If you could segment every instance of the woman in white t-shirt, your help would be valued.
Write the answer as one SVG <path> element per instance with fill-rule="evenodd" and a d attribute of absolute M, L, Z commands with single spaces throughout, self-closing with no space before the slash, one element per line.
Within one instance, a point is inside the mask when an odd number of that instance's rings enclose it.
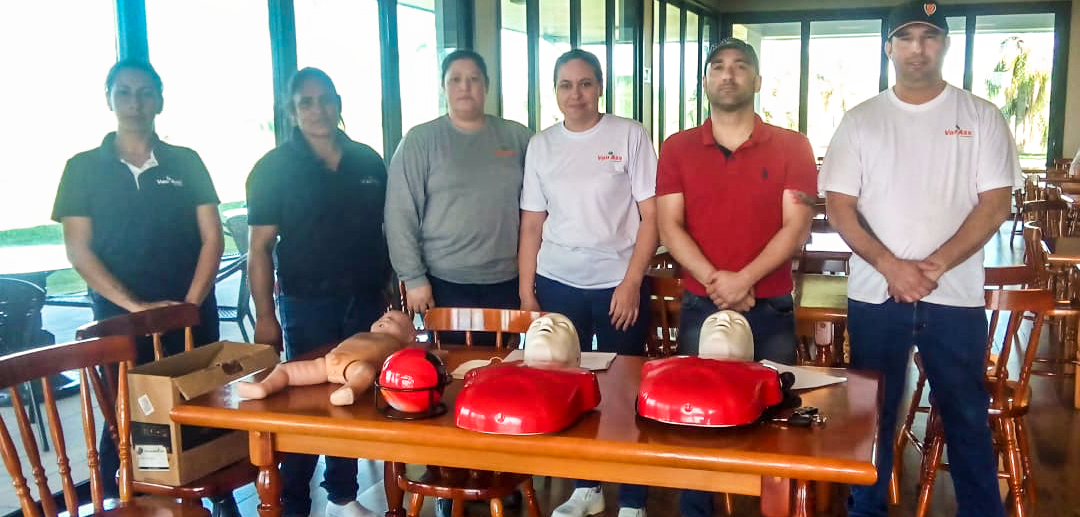
<path fill-rule="evenodd" d="M 640 313 L 640 307 L 648 300 L 648 289 L 642 278 L 658 244 L 655 201 L 656 158 L 650 139 L 640 123 L 598 111 L 603 81 L 599 60 L 589 52 L 577 49 L 565 53 L 556 61 L 554 75 L 557 102 L 565 120 L 532 137 L 526 154 L 524 182 L 521 197 L 521 224 L 519 244 L 519 291 L 523 309 L 564 313 L 575 324 L 583 350 L 591 350 L 594 333 L 600 351 L 643 355 L 648 316 Z M 602 512 L 604 503 L 598 482 L 578 481 L 571 499 L 554 510 L 553 517 L 581 517 Z M 645 488 L 627 485 L 619 491 L 620 517 L 641 517 L 644 508 Z"/>

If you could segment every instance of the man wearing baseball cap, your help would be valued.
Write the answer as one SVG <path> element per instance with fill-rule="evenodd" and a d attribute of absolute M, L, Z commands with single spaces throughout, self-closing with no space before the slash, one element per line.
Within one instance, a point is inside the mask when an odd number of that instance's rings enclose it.
<path fill-rule="evenodd" d="M 679 132 L 666 140 L 659 155 L 656 186 L 660 239 L 680 265 L 685 293 L 682 301 L 679 328 L 679 354 L 697 355 L 700 329 L 706 317 L 721 309 L 737 310 L 746 316 L 754 336 L 755 360 L 766 359 L 793 364 L 796 344 L 792 292 L 791 259 L 808 238 L 816 193 L 816 165 L 811 146 L 805 135 L 765 123 L 754 111 L 754 97 L 762 85 L 755 49 L 740 39 L 726 38 L 710 51 L 703 80 L 711 114 L 702 126 Z M 682 517 L 712 517 L 712 495 L 702 492 L 684 491 L 680 504 Z"/>
<path fill-rule="evenodd" d="M 983 246 L 1009 216 L 1011 191 L 1022 185 L 1016 147 L 1006 122 L 996 106 L 942 80 L 942 67 L 949 40 L 946 19 L 935 1 L 901 3 L 888 15 L 889 33 L 883 46 L 896 71 L 897 85 L 848 111 L 834 135 L 820 173 L 819 188 L 827 193 L 828 219 L 856 254 L 850 260 L 848 325 L 852 367 L 879 371 L 885 382 L 879 437 L 877 482 L 872 486 L 853 486 L 848 504 L 850 517 L 887 516 L 886 496 L 893 465 L 893 438 L 912 345 L 917 346 L 944 425 L 959 516 L 997 517 L 1003 515 L 988 417 L 989 398 L 983 383 L 988 326 L 984 309 Z"/>

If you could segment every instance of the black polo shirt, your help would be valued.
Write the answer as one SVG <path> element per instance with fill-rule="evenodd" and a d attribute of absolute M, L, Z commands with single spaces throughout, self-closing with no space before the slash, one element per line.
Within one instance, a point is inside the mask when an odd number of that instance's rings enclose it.
<path fill-rule="evenodd" d="M 70 216 L 90 217 L 92 225 L 91 248 L 109 271 L 138 298 L 148 301 L 166 299 L 182 301 L 190 286 L 196 267 L 202 243 L 197 222 L 196 208 L 201 205 L 219 203 L 212 181 L 200 157 L 191 149 L 169 145 L 154 137 L 153 152 L 158 164 L 140 174 L 137 181 L 128 166 L 121 162 L 114 149 L 115 133 L 109 133 L 99 147 L 76 155 L 68 161 L 59 184 L 52 215 L 54 221 Z"/>
<path fill-rule="evenodd" d="M 343 146 L 343 154 L 336 171 L 331 171 L 315 154 L 297 128 L 290 140 L 266 154 L 254 167 L 247 180 L 248 218 L 250 226 L 273 225 L 278 227 L 279 240 L 276 246 L 279 286 L 283 294 L 298 296 L 352 295 L 382 288 L 389 279 L 389 260 L 382 227 L 387 174 L 384 162 L 376 152 L 366 145 L 353 141 L 339 130 L 338 136 Z"/>

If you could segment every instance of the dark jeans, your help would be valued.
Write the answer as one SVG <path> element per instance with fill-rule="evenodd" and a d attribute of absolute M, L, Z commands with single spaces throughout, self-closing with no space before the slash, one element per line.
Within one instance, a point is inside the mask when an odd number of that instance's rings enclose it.
<path fill-rule="evenodd" d="M 98 444 L 99 456 L 99 469 L 102 476 L 103 488 L 107 497 L 119 497 L 119 489 L 115 474 L 120 466 L 117 448 L 109 434 L 107 428 L 103 428 Z M 212 291 L 200 307 L 200 324 L 192 329 L 194 346 L 199 346 L 218 341 L 220 333 L 216 299 Z M 99 320 L 130 313 L 128 311 L 114 304 L 91 290 L 90 297 L 94 319 Z M 182 329 L 167 333 L 162 336 L 163 353 L 167 356 L 185 351 L 184 334 Z M 152 362 L 154 358 L 153 342 L 149 335 L 136 338 L 137 365 Z"/>
<path fill-rule="evenodd" d="M 386 306 L 381 290 L 361 295 L 350 296 L 299 297 L 282 294 L 278 296 L 278 310 L 282 326 L 286 358 L 290 359 L 329 344 L 335 344 L 358 332 L 367 331 L 373 322 L 380 317 Z M 309 484 L 316 468 L 318 457 L 313 455 L 287 454 L 281 464 L 282 498 L 283 516 L 309 515 L 311 503 Z M 324 479 L 320 486 L 327 490 L 329 501 L 339 504 L 354 500 L 358 491 L 356 459 L 326 456 Z"/>
<path fill-rule="evenodd" d="M 742 314 L 748 319 L 754 339 L 755 360 L 767 359 L 785 364 L 794 364 L 796 357 L 796 342 L 793 297 L 789 294 L 767 298 L 757 298 L 754 307 Z M 706 318 L 720 309 L 707 297 L 699 296 L 686 291 L 682 299 L 677 352 L 681 355 L 698 355 L 700 328 Z M 713 513 L 713 499 L 711 493 L 693 490 L 683 490 L 680 497 L 680 511 L 682 517 L 711 517 Z"/>
<path fill-rule="evenodd" d="M 520 308 L 520 299 L 518 293 L 518 279 L 492 284 L 463 284 L 455 283 L 430 276 L 428 277 L 436 307 L 481 308 L 516 309 Z M 439 332 L 440 342 L 451 343 L 465 343 L 465 332 Z M 473 344 L 493 346 L 496 341 L 494 333 L 473 333 Z"/>
<path fill-rule="evenodd" d="M 998 517 L 1004 514 L 997 479 L 997 463 L 992 444 L 988 418 L 989 397 L 984 385 L 987 329 L 986 313 L 982 307 L 954 307 L 923 302 L 899 303 L 890 300 L 879 305 L 849 300 L 848 329 L 850 333 L 852 368 L 878 371 L 884 376 L 884 397 L 879 432 L 877 464 L 877 482 L 871 486 L 852 486 L 848 503 L 849 517 L 888 516 L 886 496 L 894 459 L 892 447 L 899 408 L 904 391 L 907 366 L 912 346 L 917 347 L 944 426 L 950 466 L 956 496 L 958 517 Z"/>
<path fill-rule="evenodd" d="M 613 352 L 623 355 L 645 355 L 645 341 L 649 323 L 648 312 L 649 289 L 647 283 L 643 283 L 639 291 L 639 315 L 636 322 L 627 330 L 618 330 L 612 326 L 609 311 L 614 288 L 594 289 L 579 289 L 542 276 L 536 275 L 536 294 L 542 310 L 560 313 L 568 317 L 573 323 L 577 331 L 582 351 L 592 351 L 592 339 L 594 332 L 597 339 L 598 350 L 602 352 Z"/>
<path fill-rule="evenodd" d="M 614 328 L 608 313 L 615 288 L 593 289 L 578 289 L 537 274 L 536 279 L 536 294 L 542 310 L 560 313 L 568 317 L 575 326 L 582 351 L 592 351 L 592 334 L 597 336 L 598 351 L 613 352 L 623 355 L 643 355 L 645 351 L 644 345 L 649 322 L 647 310 L 649 297 L 648 284 L 643 282 L 639 294 L 639 316 L 635 324 L 625 331 Z M 621 484 L 618 493 L 618 503 L 620 507 L 633 508 L 644 508 L 647 494 L 647 487 L 641 485 Z M 577 479 L 574 483 L 575 488 L 600 486 L 599 481 Z"/>

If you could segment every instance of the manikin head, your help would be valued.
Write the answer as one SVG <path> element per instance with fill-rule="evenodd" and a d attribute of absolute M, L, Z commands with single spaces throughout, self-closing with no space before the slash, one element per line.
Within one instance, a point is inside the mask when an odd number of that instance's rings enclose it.
<path fill-rule="evenodd" d="M 580 365 L 581 351 L 577 332 L 572 322 L 564 315 L 557 313 L 548 313 L 533 321 L 526 333 L 524 355 L 525 364 L 540 363 L 557 363 L 575 367 Z"/>
<path fill-rule="evenodd" d="M 401 311 L 392 310 L 384 313 L 384 315 L 374 322 L 369 331 L 375 333 L 388 334 L 397 338 L 404 343 L 411 343 L 415 340 L 416 332 L 411 319 L 408 315 Z"/>
<path fill-rule="evenodd" d="M 723 310 L 715 313 L 706 318 L 701 328 L 699 342 L 699 355 L 706 358 L 745 361 L 754 361 L 754 345 L 752 332 L 746 318 L 740 313 L 730 310 Z"/>

